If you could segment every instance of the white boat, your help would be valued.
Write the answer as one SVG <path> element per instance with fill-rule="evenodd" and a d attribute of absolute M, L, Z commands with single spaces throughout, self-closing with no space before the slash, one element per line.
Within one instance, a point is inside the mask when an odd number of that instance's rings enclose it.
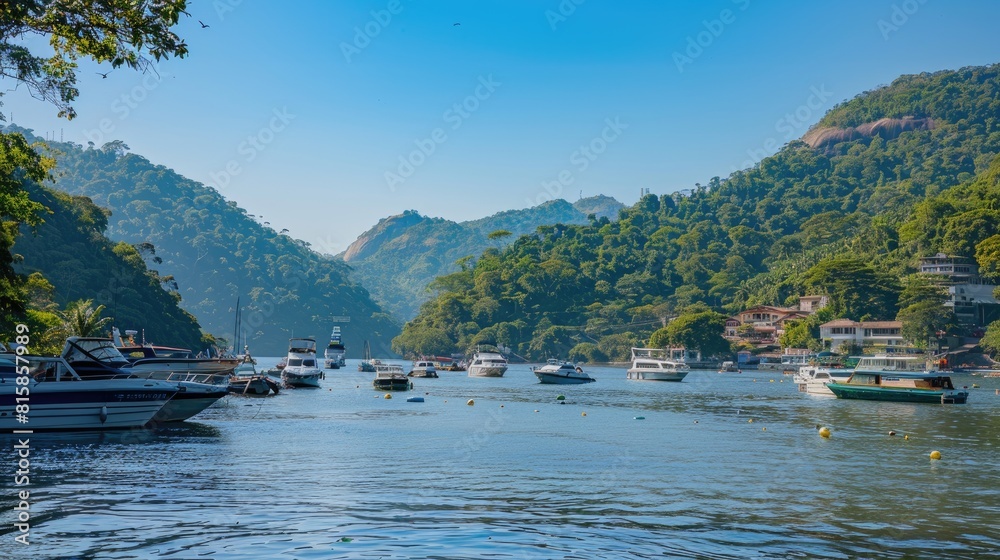
<path fill-rule="evenodd" d="M 84 379 L 61 357 L 18 356 L 14 354 L 0 355 L 0 431 L 9 433 L 13 430 L 51 431 L 122 429 L 144 427 L 178 392 L 178 387 L 174 384 L 158 380 L 140 378 L 126 374 L 91 380 Z M 17 383 L 19 377 L 31 379 L 27 384 Z"/>
<path fill-rule="evenodd" d="M 256 362 L 249 353 L 247 345 L 245 346 L 243 358 L 230 376 L 228 387 L 228 391 L 233 394 L 249 396 L 265 396 L 271 393 L 278 394 L 280 390 L 279 384 L 262 373 L 258 373 L 256 369 Z"/>
<path fill-rule="evenodd" d="M 468 376 L 473 377 L 502 377 L 508 368 L 508 362 L 501 354 L 493 352 L 477 352 L 468 366 Z"/>
<path fill-rule="evenodd" d="M 86 380 L 114 378 L 126 374 L 148 379 L 155 379 L 175 384 L 178 388 L 178 393 L 156 413 L 153 422 L 177 422 L 186 420 L 206 409 L 227 394 L 228 376 L 211 372 L 173 371 L 162 366 L 155 368 L 143 368 L 133 369 L 132 365 L 123 355 L 111 339 L 91 337 L 71 337 L 66 340 L 61 356 L 71 365 L 81 378 Z"/>
<path fill-rule="evenodd" d="M 407 375 L 411 377 L 432 378 L 438 378 L 436 367 L 433 361 L 421 361 L 414 362 L 410 372 Z"/>
<path fill-rule="evenodd" d="M 724 373 L 733 372 L 740 373 L 740 370 L 733 361 L 723 361 L 720 366 L 718 373 Z"/>
<path fill-rule="evenodd" d="M 532 370 L 541 383 L 546 384 L 580 384 L 593 382 L 597 380 L 585 373 L 581 367 L 575 366 L 571 363 L 567 362 L 563 362 L 555 359 L 549 359 L 546 365 L 538 367 L 533 367 Z"/>
<path fill-rule="evenodd" d="M 126 331 L 128 338 L 123 342 L 118 328 L 112 327 L 112 339 L 121 354 L 130 364 L 129 368 L 134 372 L 143 371 L 156 372 L 169 371 L 176 375 L 191 374 L 191 379 L 221 385 L 238 364 L 237 358 L 196 358 L 189 349 L 144 344 L 140 345 L 132 343 L 132 337 L 137 331 Z M 217 378 L 208 378 L 209 375 L 217 375 Z"/>
<path fill-rule="evenodd" d="M 402 366 L 393 364 L 379 364 L 375 366 L 376 368 L 376 375 L 373 381 L 373 387 L 378 390 L 396 391 L 400 391 L 412 389 L 413 385 L 412 381 L 404 374 Z"/>
<path fill-rule="evenodd" d="M 800 369 L 793 375 L 793 382 L 797 384 L 799 391 L 811 394 L 833 396 L 833 392 L 828 388 L 826 384 L 832 382 L 846 382 L 849 377 L 853 373 L 853 369 L 823 367 L 812 365 L 800 366 Z"/>
<path fill-rule="evenodd" d="M 314 339 L 308 338 L 292 338 L 289 342 L 289 349 L 286 359 L 286 364 L 281 373 L 281 379 L 286 386 L 293 387 L 319 387 L 319 381 L 323 375 L 323 371 L 317 367 L 316 350 L 316 343 Z"/>
<path fill-rule="evenodd" d="M 627 371 L 627 378 L 635 380 L 682 381 L 691 369 L 684 363 L 671 360 L 666 358 L 666 353 L 663 349 L 640 348 L 631 348 L 632 365 Z"/>
<path fill-rule="evenodd" d="M 324 353 L 324 364 L 326 369 L 338 369 L 346 365 L 345 356 L 346 350 L 343 344 L 340 328 L 336 326 L 333 326 L 330 341 Z"/>

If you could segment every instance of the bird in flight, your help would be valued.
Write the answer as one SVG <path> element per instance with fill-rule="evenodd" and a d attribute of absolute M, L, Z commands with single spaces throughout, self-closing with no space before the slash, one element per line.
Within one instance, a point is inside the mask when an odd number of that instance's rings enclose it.
<path fill-rule="evenodd" d="M 108 74 L 111 72 L 103 73 L 97 72 L 97 74 L 102 76 L 102 79 L 106 79 Z"/>
<path fill-rule="evenodd" d="M 462 24 L 459 22 L 457 22 L 452 25 L 454 26 L 459 26 Z"/>
<path fill-rule="evenodd" d="M 201 26 L 202 28 L 206 28 L 210 27 L 210 26 L 204 23 L 200 20 L 198 20 L 198 22 Z"/>

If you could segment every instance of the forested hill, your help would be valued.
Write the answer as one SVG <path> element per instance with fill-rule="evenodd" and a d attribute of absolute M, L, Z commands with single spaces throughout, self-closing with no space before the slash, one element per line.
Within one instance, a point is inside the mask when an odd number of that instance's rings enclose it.
<path fill-rule="evenodd" d="M 258 355 L 284 355 L 289 336 L 315 336 L 322 345 L 328 337 L 334 317 L 350 316 L 350 323 L 342 327 L 349 355 L 360 356 L 364 340 L 370 340 L 373 349 L 388 348 L 388 342 L 399 330 L 398 324 L 371 300 L 366 290 L 348 278 L 349 268 L 339 260 L 316 253 L 304 243 L 258 223 L 233 201 L 226 201 L 218 192 L 127 151 L 119 141 L 98 148 L 51 142 L 48 147 L 57 160 L 55 188 L 76 195 L 84 195 L 111 211 L 107 229 L 109 238 L 134 243 L 151 243 L 162 263 L 157 266 L 161 274 L 172 276 L 177 283 L 182 307 L 196 316 L 206 332 L 232 339 L 237 298 L 241 301 L 243 322 L 251 351 Z M 140 328 L 145 325 L 119 325 Z"/>
<path fill-rule="evenodd" d="M 479 254 L 486 248 L 504 246 L 517 236 L 532 232 L 540 225 L 588 223 L 588 216 L 616 218 L 623 205 L 613 198 L 600 195 L 581 199 L 572 204 L 560 198 L 531 208 L 506 211 L 484 218 L 458 223 L 440 218 L 429 218 L 412 211 L 382 219 L 378 224 L 363 234 L 340 256 L 355 269 L 355 278 L 370 290 L 375 299 L 400 318 L 409 319 L 416 315 L 420 305 L 432 296 L 426 287 L 435 277 L 459 270 L 458 260 Z M 502 231 L 509 231 L 513 237 L 503 237 Z"/>
<path fill-rule="evenodd" d="M 32 328 L 33 348 L 37 351 L 61 349 L 63 340 L 47 340 L 47 330 L 60 325 L 61 321 L 55 312 L 74 300 L 93 300 L 93 307 L 105 305 L 103 316 L 111 318 L 113 324 L 122 328 L 144 329 L 146 340 L 189 348 L 199 351 L 207 348 L 195 317 L 178 307 L 179 298 L 172 278 L 147 268 L 147 261 L 155 264 L 155 255 L 148 246 L 136 247 L 124 242 L 115 243 L 104 236 L 108 214 L 85 197 L 72 196 L 27 182 L 26 187 L 31 199 L 44 205 L 50 212 L 43 215 L 44 222 L 33 232 L 25 227 L 14 246 L 14 252 L 23 256 L 23 261 L 17 265 L 17 271 L 29 277 L 28 288 L 30 299 L 29 322 Z M 104 334 L 110 331 L 109 323 Z"/>
<path fill-rule="evenodd" d="M 995 209 L 971 209 L 989 214 L 972 227 L 948 221 L 949 232 L 919 236 L 920 211 L 940 219 L 941 206 L 924 203 L 958 184 L 988 182 L 988 168 L 1000 150 L 1000 65 L 904 77 L 838 105 L 803 140 L 794 141 L 750 169 L 698 184 L 689 197 L 678 194 L 649 195 L 621 213 L 621 219 L 587 225 L 546 227 L 501 249 L 487 249 L 471 267 L 436 281 L 437 297 L 426 304 L 393 345 L 401 352 L 439 352 L 467 348 L 479 342 L 502 342 L 526 357 L 565 356 L 576 359 L 624 359 L 630 346 L 645 342 L 665 318 L 689 311 L 708 309 L 730 313 L 752 304 L 793 304 L 801 293 L 827 293 L 835 303 L 829 312 L 853 318 L 893 319 L 908 308 L 908 297 L 900 298 L 919 256 L 940 250 L 974 252 L 998 224 Z"/>

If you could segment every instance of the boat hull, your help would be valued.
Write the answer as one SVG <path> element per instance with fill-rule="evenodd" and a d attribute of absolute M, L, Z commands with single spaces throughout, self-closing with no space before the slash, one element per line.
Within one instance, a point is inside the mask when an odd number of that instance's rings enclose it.
<path fill-rule="evenodd" d="M 178 384 L 181 390 L 155 414 L 151 422 L 158 423 L 180 422 L 187 420 L 201 412 L 228 394 L 227 387 L 182 382 Z"/>
<path fill-rule="evenodd" d="M 577 384 L 584 384 L 596 381 L 596 379 L 586 376 L 536 371 L 534 372 L 540 383 L 545 384 L 558 384 L 562 385 Z"/>
<path fill-rule="evenodd" d="M 627 379 L 634 380 L 664 381 L 673 382 L 680 382 L 686 377 L 689 372 L 685 371 L 670 372 L 664 371 L 647 371 L 643 370 L 639 371 L 629 369 L 627 372 Z"/>
<path fill-rule="evenodd" d="M 406 391 L 412 389 L 413 385 L 412 382 L 407 379 L 377 379 L 373 381 L 373 388 L 377 390 L 388 391 Z"/>
<path fill-rule="evenodd" d="M 508 368 L 505 366 L 470 366 L 468 369 L 468 377 L 502 377 Z"/>
<path fill-rule="evenodd" d="M 436 371 L 414 370 L 408 374 L 409 377 L 420 378 L 438 378 Z"/>
<path fill-rule="evenodd" d="M 138 379 L 126 380 L 105 380 L 41 383 L 30 385 L 30 409 L 27 414 L 28 423 L 17 422 L 15 384 L 11 382 L 0 385 L 0 431 L 7 432 L 14 430 L 55 431 L 124 429 L 141 427 L 148 423 L 171 399 L 177 392 L 176 386 L 165 382 Z"/>
<path fill-rule="evenodd" d="M 300 388 L 318 388 L 320 385 L 321 372 L 307 373 L 290 372 L 286 370 L 282 371 L 281 378 L 283 382 L 286 386 Z"/>
<path fill-rule="evenodd" d="M 952 391 L 906 388 L 853 385 L 842 383 L 828 383 L 827 386 L 837 398 L 846 399 L 898 402 L 925 403 L 932 403 L 939 404 L 946 403 L 963 404 L 967 402 L 968 393 L 964 391 Z"/>
<path fill-rule="evenodd" d="M 237 377 L 232 379 L 229 384 L 228 389 L 229 393 L 237 395 L 254 396 L 264 396 L 269 395 L 273 390 L 276 395 L 279 390 L 277 383 L 262 375 L 256 375 L 252 377 Z"/>

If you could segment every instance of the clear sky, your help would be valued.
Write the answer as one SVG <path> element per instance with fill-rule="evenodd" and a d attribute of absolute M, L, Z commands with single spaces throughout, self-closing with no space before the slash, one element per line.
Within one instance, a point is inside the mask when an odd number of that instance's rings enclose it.
<path fill-rule="evenodd" d="M 785 2 L 756 0 L 646 1 L 576 0 L 379 1 L 310 1 L 194 0 L 179 31 L 190 44 L 190 57 L 160 64 L 158 76 L 110 69 L 83 62 L 80 73 L 79 117 L 71 122 L 55 118 L 56 109 L 17 90 L 4 96 L 4 109 L 16 124 L 82 144 L 122 140 L 135 152 L 215 188 L 247 210 L 325 252 L 337 253 L 381 218 L 407 209 L 460 221 L 547 201 L 553 193 L 568 200 L 603 193 L 631 205 L 644 187 L 659 195 L 685 189 L 750 165 L 803 133 L 835 104 L 905 74 L 1000 62 L 1000 2 L 939 0 L 847 0 L 835 2 Z"/>

